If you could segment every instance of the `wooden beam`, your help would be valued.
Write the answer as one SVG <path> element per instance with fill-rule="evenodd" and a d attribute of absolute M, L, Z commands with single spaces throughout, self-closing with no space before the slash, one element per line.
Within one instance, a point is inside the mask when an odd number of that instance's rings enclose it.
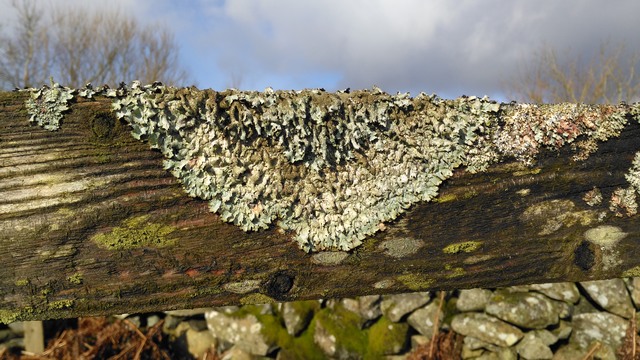
<path fill-rule="evenodd" d="M 624 207 L 615 207 L 616 191 L 630 186 L 625 178 L 640 147 L 640 125 L 631 120 L 617 137 L 600 144 L 599 149 L 585 160 L 574 161 L 570 147 L 540 153 L 531 167 L 513 160 L 491 166 L 487 172 L 472 174 L 460 169 L 442 185 L 435 201 L 416 205 L 351 252 L 305 253 L 291 239 L 293 234 L 273 226 L 268 230 L 246 233 L 210 212 L 206 201 L 187 196 L 178 181 L 162 167 L 163 155 L 131 137 L 129 126 L 113 116 L 110 99 L 77 100 L 65 115 L 62 128 L 54 133 L 28 123 L 24 104 L 28 93 L 0 93 L 0 260 L 0 322 L 107 314 L 140 312 L 271 301 L 284 301 L 443 289 L 502 286 L 560 281 L 577 281 L 640 275 L 640 259 L 637 255 L 640 226 L 636 216 L 628 216 Z"/>

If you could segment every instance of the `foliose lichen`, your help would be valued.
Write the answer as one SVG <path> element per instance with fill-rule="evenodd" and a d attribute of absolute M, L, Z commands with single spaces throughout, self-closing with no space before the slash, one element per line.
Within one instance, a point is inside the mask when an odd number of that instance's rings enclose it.
<path fill-rule="evenodd" d="M 30 97 L 26 102 L 26 106 L 27 110 L 30 115 L 30 122 L 36 123 L 46 129 L 52 131 L 59 130 L 60 122 L 63 118 L 63 112 L 69 109 L 68 101 L 73 98 L 74 90 L 60 85 L 52 80 L 50 86 L 46 86 L 39 89 L 31 89 L 30 93 Z"/>
<path fill-rule="evenodd" d="M 431 95 L 387 94 L 378 89 L 331 93 L 316 89 L 296 91 L 275 91 L 269 88 L 263 92 L 228 90 L 220 92 L 190 88 L 171 88 L 158 83 L 144 86 L 135 81 L 130 88 L 123 84 L 116 89 L 85 87 L 77 95 L 90 98 L 97 95 L 114 97 L 113 108 L 119 118 L 129 122 L 134 137 L 147 141 L 165 156 L 164 167 L 179 179 L 190 196 L 208 200 L 211 211 L 218 213 L 222 220 L 236 224 L 246 231 L 260 230 L 275 225 L 295 233 L 295 240 L 304 251 L 350 250 L 416 203 L 433 200 L 437 196 L 439 185 L 451 176 L 456 168 L 463 167 L 470 172 L 478 172 L 505 158 L 516 158 L 530 165 L 542 148 L 555 149 L 570 144 L 575 152 L 574 160 L 583 159 L 595 150 L 598 142 L 618 135 L 630 116 L 639 117 L 638 105 L 610 105 L 556 104 L 552 105 L 500 104 L 485 98 L 469 97 L 447 100 Z M 51 131 L 58 128 L 61 116 L 74 92 L 56 85 L 48 89 L 33 90 L 28 105 L 33 120 Z"/>
<path fill-rule="evenodd" d="M 134 84 L 127 97 L 116 99 L 114 106 L 117 116 L 130 122 L 135 138 L 145 138 L 165 155 L 164 167 L 181 180 L 187 192 L 192 196 L 210 200 L 210 210 L 219 213 L 222 219 L 242 227 L 245 231 L 263 229 L 275 222 L 285 230 L 294 230 L 300 247 L 307 251 L 331 249 L 349 250 L 359 245 L 365 237 L 379 230 L 379 224 L 393 219 L 417 202 L 430 200 L 437 195 L 438 185 L 453 174 L 455 168 L 462 165 L 484 167 L 487 160 L 479 160 L 487 153 L 478 149 L 488 147 L 489 137 L 481 135 L 488 128 L 493 113 L 499 111 L 500 105 L 486 99 L 468 98 L 451 101 L 423 94 L 413 99 L 407 94 L 389 95 L 377 90 L 346 93 L 327 93 L 321 90 L 248 92 L 178 89 L 161 86 L 145 87 Z"/>

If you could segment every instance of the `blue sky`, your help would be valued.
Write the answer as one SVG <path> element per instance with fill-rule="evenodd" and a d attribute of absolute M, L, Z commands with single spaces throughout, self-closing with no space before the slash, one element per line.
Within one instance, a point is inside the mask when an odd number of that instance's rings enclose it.
<path fill-rule="evenodd" d="M 640 2 L 635 0 L 603 1 L 584 0 L 488 1 L 360 0 L 210 0 L 112 0 L 105 2 L 78 0 L 38 0 L 40 6 L 82 6 L 100 11 L 111 7 L 132 15 L 145 24 L 166 26 L 173 31 L 180 46 L 182 62 L 198 87 L 220 89 L 235 85 L 242 89 L 263 89 L 268 86 L 278 89 L 294 89 L 321 87 L 331 90 L 343 88 L 368 88 L 375 84 L 387 92 L 436 93 L 444 97 L 456 97 L 460 95 L 486 95 L 504 100 L 503 85 L 543 45 L 554 47 L 559 55 L 580 54 L 587 57 L 597 52 L 602 42 L 625 43 L 630 51 L 639 51 Z M 0 20 L 3 25 L 11 22 L 10 0 L 0 0 Z"/>

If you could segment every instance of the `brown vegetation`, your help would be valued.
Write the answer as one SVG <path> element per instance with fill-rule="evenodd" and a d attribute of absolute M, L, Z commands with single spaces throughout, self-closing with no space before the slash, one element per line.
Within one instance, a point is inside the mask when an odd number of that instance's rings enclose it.
<path fill-rule="evenodd" d="M 595 54 L 586 60 L 578 56 L 572 58 L 569 53 L 559 53 L 553 48 L 546 46 L 541 47 L 519 73 L 506 83 L 506 89 L 509 95 L 516 100 L 525 102 L 544 103 L 570 102 L 577 103 L 618 103 L 622 101 L 633 102 L 640 100 L 640 82 L 636 73 L 640 64 L 640 56 L 638 52 L 629 53 L 623 43 L 614 47 L 611 43 L 606 42 L 601 45 L 599 53 Z"/>
<path fill-rule="evenodd" d="M 178 64 L 178 46 L 171 32 L 161 25 L 141 26 L 132 16 L 116 11 L 90 11 L 84 8 L 63 8 L 55 9 L 46 16 L 42 4 L 34 1 L 21 1 L 12 3 L 18 15 L 13 31 L 0 35 L 0 88 L 23 87 L 37 87 L 49 82 L 49 77 L 53 76 L 59 83 L 74 87 L 80 87 L 87 83 L 116 85 L 121 81 L 129 82 L 136 79 L 146 83 L 161 81 L 169 84 L 182 85 L 186 80 L 186 73 Z"/>

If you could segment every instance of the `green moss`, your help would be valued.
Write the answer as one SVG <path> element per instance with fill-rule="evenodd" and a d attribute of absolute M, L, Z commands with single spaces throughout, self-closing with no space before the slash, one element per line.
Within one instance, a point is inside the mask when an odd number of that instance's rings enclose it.
<path fill-rule="evenodd" d="M 337 305 L 333 309 L 325 308 L 318 312 L 315 318 L 323 329 L 329 334 L 335 336 L 336 345 L 336 349 L 343 349 L 350 353 L 363 354 L 367 353 L 368 341 L 368 330 L 362 331 L 360 327 L 361 320 L 360 316 Z"/>
<path fill-rule="evenodd" d="M 389 355 L 397 353 L 397 351 L 403 347 L 405 343 L 409 327 L 407 323 L 394 323 L 383 315 L 377 322 L 370 327 L 368 339 L 368 349 L 365 358 L 369 359 L 382 357 L 384 355 Z"/>
<path fill-rule="evenodd" d="M 82 284 L 83 280 L 83 278 L 82 273 L 76 273 L 66 278 L 71 283 L 77 285 Z"/>
<path fill-rule="evenodd" d="M 434 279 L 427 278 L 421 275 L 413 274 L 404 274 L 397 277 L 397 280 L 404 284 L 407 288 L 414 291 L 418 291 L 427 289 L 434 284 Z"/>
<path fill-rule="evenodd" d="M 280 343 L 281 349 L 278 354 L 278 358 L 284 360 L 295 360 L 299 359 L 318 360 L 327 359 L 323 352 L 317 345 L 314 340 L 314 337 L 316 325 L 316 320 L 312 319 L 308 327 L 297 337 L 288 337 L 287 341 Z"/>
<path fill-rule="evenodd" d="M 25 286 L 29 285 L 30 281 L 29 279 L 18 279 L 13 283 L 17 286 Z"/>
<path fill-rule="evenodd" d="M 462 252 L 468 253 L 479 249 L 483 242 L 475 241 L 467 241 L 448 245 L 443 250 L 444 253 L 451 254 L 456 254 Z"/>
<path fill-rule="evenodd" d="M 110 232 L 96 235 L 92 237 L 92 241 L 102 247 L 112 250 L 120 250 L 144 247 L 163 247 L 170 246 L 175 244 L 175 239 L 171 239 L 166 236 L 175 231 L 174 227 L 160 224 L 147 222 L 149 216 L 138 216 L 125 221 L 123 226 L 113 228 Z"/>

